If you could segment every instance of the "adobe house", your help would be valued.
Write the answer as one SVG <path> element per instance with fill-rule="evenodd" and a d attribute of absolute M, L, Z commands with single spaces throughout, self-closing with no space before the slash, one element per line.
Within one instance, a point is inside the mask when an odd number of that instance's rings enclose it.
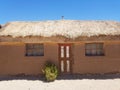
<path fill-rule="evenodd" d="M 112 21 L 89 21 L 69 20 L 58 20 L 54 21 L 49 21 L 27 22 L 10 22 L 4 25 L 0 30 L 0 75 L 15 75 L 20 74 L 31 75 L 35 75 L 42 74 L 42 69 L 43 69 L 46 62 L 46 61 L 50 61 L 56 64 L 58 66 L 60 74 L 85 74 L 89 73 L 94 74 L 98 73 L 99 74 L 120 72 L 120 22 Z"/>

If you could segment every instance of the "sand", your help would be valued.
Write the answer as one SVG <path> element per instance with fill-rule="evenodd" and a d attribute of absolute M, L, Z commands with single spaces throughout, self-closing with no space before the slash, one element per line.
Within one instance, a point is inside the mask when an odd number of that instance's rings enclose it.
<path fill-rule="evenodd" d="M 57 80 L 53 82 L 47 83 L 40 80 L 16 80 L 0 81 L 0 90 L 120 90 L 120 79 L 116 79 L 118 78 L 114 79 L 95 79 L 97 80 L 93 79 L 83 79 L 67 80 Z"/>

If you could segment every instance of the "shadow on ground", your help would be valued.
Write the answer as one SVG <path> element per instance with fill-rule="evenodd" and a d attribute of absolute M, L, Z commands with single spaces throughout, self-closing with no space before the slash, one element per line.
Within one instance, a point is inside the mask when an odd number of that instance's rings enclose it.
<path fill-rule="evenodd" d="M 104 80 L 107 79 L 116 79 L 120 78 L 120 74 L 108 74 L 98 75 L 100 74 L 93 75 L 89 74 L 83 75 L 77 74 L 75 75 L 59 75 L 57 79 L 58 80 L 69 80 L 84 79 L 97 79 L 95 80 L 100 79 L 102 80 L 103 78 Z M 4 81 L 15 80 L 30 80 L 35 81 L 36 80 L 40 80 L 44 82 L 45 80 L 44 76 L 43 75 L 39 76 L 41 75 L 35 76 L 31 75 L 33 76 L 27 75 L 17 75 L 15 76 L 0 76 L 0 81 Z"/>
<path fill-rule="evenodd" d="M 79 79 L 116 79 L 120 78 L 120 74 L 101 74 L 103 75 L 99 74 L 92 74 L 94 75 L 90 74 L 88 74 L 82 75 L 79 74 L 75 75 L 62 75 L 57 78 L 60 79 L 64 79 L 68 80 Z"/>

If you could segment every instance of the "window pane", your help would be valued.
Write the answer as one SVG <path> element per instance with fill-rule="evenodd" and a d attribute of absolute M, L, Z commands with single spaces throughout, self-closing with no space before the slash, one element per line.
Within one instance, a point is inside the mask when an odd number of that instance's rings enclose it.
<path fill-rule="evenodd" d="M 39 48 L 39 44 L 35 44 L 34 47 L 34 48 L 38 49 L 36 48 Z"/>
<path fill-rule="evenodd" d="M 39 53 L 40 56 L 44 56 L 44 50 L 41 50 Z"/>
<path fill-rule="evenodd" d="M 31 44 L 27 44 L 26 47 L 27 45 L 27 49 L 33 49 L 33 45 Z"/>
<path fill-rule="evenodd" d="M 71 50 L 69 48 L 71 47 L 67 46 L 66 47 L 66 57 L 69 57 L 69 52 L 70 54 L 69 50 Z"/>
<path fill-rule="evenodd" d="M 26 47 L 26 55 L 29 56 L 43 56 L 44 54 L 44 48 L 43 44 L 27 44 Z"/>
<path fill-rule="evenodd" d="M 37 52 L 35 51 L 34 50 L 32 54 L 34 55 L 32 56 L 37 56 Z"/>
<path fill-rule="evenodd" d="M 86 55 L 91 55 L 91 51 L 90 50 L 86 50 Z"/>
<path fill-rule="evenodd" d="M 67 60 L 67 72 L 70 72 L 70 62 L 71 61 Z"/>
<path fill-rule="evenodd" d="M 31 51 L 33 50 L 27 50 L 27 55 L 30 56 L 31 56 L 33 52 Z"/>
<path fill-rule="evenodd" d="M 86 44 L 86 49 L 91 49 L 91 44 Z"/>
<path fill-rule="evenodd" d="M 64 72 L 64 61 L 62 59 L 61 64 L 61 72 Z"/>
<path fill-rule="evenodd" d="M 88 55 L 96 56 L 100 56 L 104 54 L 103 49 L 103 44 L 101 43 L 94 43 L 90 44 L 91 43 L 87 44 L 86 45 L 85 54 Z"/>
<path fill-rule="evenodd" d="M 96 44 L 91 44 L 91 49 L 96 49 Z"/>
<path fill-rule="evenodd" d="M 99 50 L 97 50 L 97 55 L 101 55 L 101 51 Z"/>
<path fill-rule="evenodd" d="M 91 52 L 92 55 L 96 55 L 96 50 L 94 49 L 92 49 Z"/>
<path fill-rule="evenodd" d="M 36 43 L 35 48 L 43 49 L 43 45 L 41 44 L 37 44 Z"/>
<path fill-rule="evenodd" d="M 61 46 L 61 56 L 63 59 L 64 55 L 64 46 Z"/>
<path fill-rule="evenodd" d="M 103 44 L 98 44 L 97 47 L 99 49 L 103 49 Z"/>
<path fill-rule="evenodd" d="M 97 50 L 97 55 L 103 55 L 103 50 Z"/>

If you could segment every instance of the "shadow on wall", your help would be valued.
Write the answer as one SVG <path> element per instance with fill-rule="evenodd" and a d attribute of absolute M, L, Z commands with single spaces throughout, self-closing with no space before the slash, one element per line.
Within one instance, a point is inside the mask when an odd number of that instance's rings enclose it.
<path fill-rule="evenodd" d="M 120 78 L 120 73 L 116 73 L 118 74 L 102 74 L 104 75 L 97 74 L 91 75 L 93 74 L 86 74 L 82 75 L 78 74 L 72 75 L 73 74 L 69 75 L 62 75 L 58 76 L 57 80 L 73 80 L 82 79 L 80 80 L 85 79 L 97 79 L 95 80 L 99 79 L 101 80 L 105 79 L 103 80 L 110 79 L 114 79 L 118 78 L 116 79 Z M 15 75 L 13 76 L 0 76 L 0 81 L 4 81 L 15 80 L 31 80 L 35 81 L 36 80 L 40 80 L 44 82 L 45 82 L 45 80 L 44 75 Z"/>

